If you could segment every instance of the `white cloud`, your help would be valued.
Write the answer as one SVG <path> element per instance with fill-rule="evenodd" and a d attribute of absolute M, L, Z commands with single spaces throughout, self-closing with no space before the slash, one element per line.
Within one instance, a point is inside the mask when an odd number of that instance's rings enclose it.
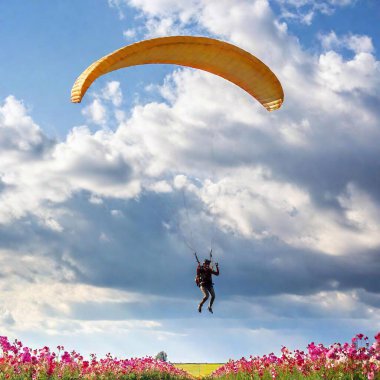
<path fill-rule="evenodd" d="M 167 181 L 162 180 L 154 183 L 146 188 L 157 193 L 167 193 L 172 191 L 172 187 L 170 185 Z"/>
<path fill-rule="evenodd" d="M 129 40 L 134 38 L 135 36 L 136 38 L 137 33 L 136 29 L 127 29 L 123 31 L 123 35 L 125 38 L 125 39 Z"/>
<path fill-rule="evenodd" d="M 48 140 L 43 134 L 39 128 L 26 113 L 25 107 L 14 98 L 7 98 L 5 106 L 1 108 L 0 130 L 1 134 L 1 145 L 0 176 L 3 187 L 0 198 L 3 205 L 0 211 L 0 223 L 7 223 L 25 216 L 29 213 L 36 215 L 46 227 L 57 232 L 63 231 L 59 220 L 63 213 L 54 204 L 61 203 L 70 198 L 75 191 L 88 190 L 94 194 L 90 198 L 93 202 L 99 200 L 101 196 L 122 197 L 132 197 L 138 194 L 140 190 L 140 182 L 134 174 L 135 170 L 130 165 L 139 164 L 134 160 L 142 153 L 135 148 L 128 149 L 129 143 L 120 139 L 117 133 L 109 131 L 99 131 L 93 134 L 85 127 L 74 128 L 69 134 L 66 141 L 57 143 Z"/>
<path fill-rule="evenodd" d="M 347 91 L 360 90 L 375 95 L 380 82 L 380 65 L 373 55 L 368 53 L 359 53 L 351 60 L 345 61 L 343 57 L 334 51 L 328 51 L 328 52 L 320 56 L 319 64 L 320 70 L 320 79 L 322 80 L 322 84 L 330 88 L 334 91 Z"/>
<path fill-rule="evenodd" d="M 36 214 L 40 219 L 40 221 L 41 225 L 53 231 L 58 232 L 63 232 L 64 228 L 63 227 L 56 218 L 63 216 L 64 212 L 57 210 L 57 209 L 53 211 L 47 209 L 43 209 L 41 210 L 36 212 Z"/>
<path fill-rule="evenodd" d="M 358 0 L 317 0 L 319 1 L 311 0 L 276 0 L 281 8 L 281 17 L 285 19 L 298 21 L 310 26 L 316 14 L 320 13 L 324 15 L 331 15 L 340 7 L 345 7 L 353 4 Z"/>
<path fill-rule="evenodd" d="M 55 169 L 62 174 L 67 173 L 69 178 L 72 189 L 85 189 L 94 192 L 99 195 L 119 197 L 128 196 L 132 197 L 138 193 L 139 189 L 139 184 L 137 179 L 133 178 L 133 168 L 129 165 L 135 165 L 134 159 L 138 158 L 137 153 L 132 149 L 128 149 L 127 141 L 119 138 L 119 133 L 110 131 L 99 130 L 93 134 L 85 127 L 78 127 L 73 129 L 67 137 L 67 141 L 57 144 L 52 154 L 54 161 Z"/>
<path fill-rule="evenodd" d="M 121 111 L 116 107 L 120 107 L 122 105 L 123 97 L 122 92 L 120 86 L 120 82 L 116 81 L 111 81 L 106 83 L 104 87 L 97 93 L 90 94 L 95 98 L 90 104 L 86 106 L 82 109 L 82 113 L 86 118 L 90 122 L 104 127 L 110 119 L 110 115 L 107 108 L 106 104 L 111 103 L 115 107 L 114 112 L 116 119 L 118 119 L 118 113 Z"/>
<path fill-rule="evenodd" d="M 203 0 L 192 0 L 184 2 L 179 1 L 175 0 L 158 0 L 154 1 L 144 0 L 128 0 L 129 5 L 136 8 L 153 17 L 160 17 L 171 16 L 172 14 L 176 14 L 178 18 L 182 23 L 186 23 L 190 21 L 197 11 L 201 6 Z"/>
<path fill-rule="evenodd" d="M 338 200 L 343 208 L 344 208 L 347 221 L 354 227 L 357 238 L 356 240 L 359 244 L 358 250 L 360 247 L 360 243 L 369 248 L 374 248 L 380 246 L 380 215 L 378 206 L 364 191 L 353 184 L 349 182 L 346 192 L 340 196 Z"/>
<path fill-rule="evenodd" d="M 308 136 L 310 134 L 311 130 L 309 121 L 306 119 L 304 119 L 299 123 L 292 122 L 290 125 L 286 125 L 281 126 L 280 132 L 284 138 L 287 143 L 293 145 L 298 148 L 307 148 L 310 142 Z"/>
<path fill-rule="evenodd" d="M 371 38 L 367 36 L 353 35 L 349 35 L 347 43 L 349 48 L 355 52 L 356 54 L 363 53 L 373 53 L 374 49 Z"/>
<path fill-rule="evenodd" d="M 13 96 L 8 96 L 5 100 L 3 105 L 0 108 L 0 144 L 3 150 L 17 150 L 20 154 L 30 152 L 36 149 L 42 144 L 44 139 L 40 128 L 36 125 L 28 114 L 25 106 Z M 11 160 L 12 156 L 6 159 Z"/>
<path fill-rule="evenodd" d="M 141 294 L 105 287 L 76 283 L 72 273 L 68 268 L 75 264 L 74 259 L 70 257 L 70 265 L 66 267 L 65 262 L 58 265 L 52 255 L 42 255 L 33 252 L 29 253 L 0 250 L 1 275 L 8 279 L 0 281 L 0 289 L 2 296 L 0 308 L 0 325 L 8 325 L 14 330 L 25 331 L 47 327 L 47 332 L 53 334 L 59 334 L 67 332 L 73 332 L 72 328 L 80 330 L 88 330 L 96 326 L 103 331 L 109 329 L 114 322 L 116 329 L 123 327 L 130 328 L 139 326 L 145 328 L 152 328 L 160 326 L 158 322 L 146 320 L 136 321 L 130 319 L 120 324 L 111 319 L 97 322 L 91 320 L 94 316 L 89 315 L 87 320 L 78 321 L 73 313 L 75 308 L 79 305 L 93 304 L 106 305 L 111 308 L 121 304 L 147 304 L 156 298 L 152 296 L 141 296 Z"/>
<path fill-rule="evenodd" d="M 339 198 L 341 203 L 347 208 L 346 215 L 346 225 L 339 214 L 331 210 L 321 210 L 312 201 L 306 191 L 292 184 L 275 181 L 268 170 L 258 168 L 231 172 L 220 182 L 214 183 L 206 181 L 199 191 L 193 189 L 202 200 L 209 207 L 209 211 L 215 216 L 215 222 L 219 224 L 222 229 L 243 235 L 250 239 L 265 239 L 269 237 L 276 237 L 294 247 L 310 249 L 330 254 L 347 254 L 370 249 L 380 246 L 380 218 L 380 209 L 366 194 L 358 190 L 353 192 L 354 187 L 348 186 L 349 195 L 343 195 Z"/>
<path fill-rule="evenodd" d="M 109 101 L 113 102 L 112 103 L 115 107 L 119 107 L 121 104 L 123 99 L 122 98 L 122 92 L 120 88 L 120 83 L 116 81 L 109 81 L 111 82 L 107 82 L 100 95 L 102 99 Z"/>
<path fill-rule="evenodd" d="M 118 12 L 119 17 L 122 21 L 125 17 L 123 10 L 123 6 L 125 2 L 125 0 L 108 0 L 108 5 L 112 8 L 116 9 Z"/>
<path fill-rule="evenodd" d="M 287 318 L 297 315 L 301 315 L 305 318 L 315 318 L 322 315 L 326 318 L 368 318 L 374 320 L 373 309 L 368 305 L 362 302 L 360 291 L 352 290 L 343 291 L 335 290 L 318 291 L 313 294 L 284 294 L 262 297 L 243 297 L 237 300 L 227 301 L 226 306 L 230 303 L 230 308 L 238 308 L 243 306 L 248 314 L 256 314 L 268 319 L 278 316 L 281 310 L 284 310 L 282 317 Z"/>
<path fill-rule="evenodd" d="M 368 53 L 370 54 L 374 52 L 373 42 L 371 38 L 365 35 L 359 35 L 349 34 L 338 37 L 334 31 L 327 34 L 323 34 L 319 36 L 322 45 L 324 49 L 328 50 L 335 49 L 345 49 L 352 50 L 355 54 L 364 53 Z"/>
<path fill-rule="evenodd" d="M 94 99 L 92 103 L 87 106 L 88 107 L 83 108 L 82 113 L 89 121 L 99 125 L 104 125 L 107 119 L 107 114 L 106 109 L 103 105 L 101 101 L 98 99 Z"/>
<path fill-rule="evenodd" d="M 123 212 L 120 210 L 114 209 L 112 210 L 111 211 L 111 215 L 117 218 L 123 217 Z"/>

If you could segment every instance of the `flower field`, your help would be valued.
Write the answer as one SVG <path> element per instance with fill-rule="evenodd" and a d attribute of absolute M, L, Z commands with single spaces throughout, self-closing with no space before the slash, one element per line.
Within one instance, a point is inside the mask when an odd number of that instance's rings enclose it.
<path fill-rule="evenodd" d="M 350 343 L 336 343 L 328 347 L 321 344 L 310 343 L 305 351 L 296 350 L 290 351 L 284 346 L 281 350 L 281 355 L 277 356 L 272 353 L 261 357 L 251 355 L 249 359 L 231 360 L 218 368 L 208 377 L 213 380 L 299 380 L 306 379 L 315 380 L 319 379 L 332 380 L 380 380 L 380 332 L 375 337 L 375 341 L 371 344 L 368 338 L 361 334 L 356 335 Z M 8 379 L 13 380 L 77 380 L 81 379 L 98 380 L 187 380 L 195 378 L 187 372 L 171 364 L 148 357 L 143 358 L 119 359 L 108 353 L 105 358 L 99 359 L 93 353 L 87 361 L 78 353 L 74 351 L 69 353 L 61 346 L 57 347 L 57 354 L 46 347 L 39 349 L 33 349 L 26 347 L 18 340 L 12 343 L 5 336 L 0 336 L 0 380 Z"/>
<path fill-rule="evenodd" d="M 117 359 L 108 354 L 102 359 L 97 359 L 96 355 L 91 354 L 91 360 L 86 360 L 79 354 L 74 351 L 70 352 L 65 351 L 63 346 L 57 346 L 58 353 L 52 352 L 47 346 L 40 349 L 32 349 L 24 346 L 21 342 L 16 340 L 12 345 L 6 337 L 0 336 L 0 347 L 2 351 L 0 358 L 0 379 L 21 380 L 54 380 L 58 379 L 63 380 L 85 379 L 90 380 L 146 380 L 150 379 L 155 380 L 186 380 L 192 378 L 188 373 L 168 363 L 154 359 L 150 357 L 126 359 Z"/>
<path fill-rule="evenodd" d="M 281 356 L 277 356 L 272 353 L 261 357 L 254 357 L 252 356 L 248 359 L 243 358 L 237 361 L 231 360 L 211 374 L 212 378 L 221 380 L 225 379 L 254 380 L 258 379 L 269 380 L 273 379 L 284 380 L 302 379 L 351 380 L 376 380 L 380 379 L 380 331 L 375 337 L 375 342 L 371 345 L 367 337 L 361 334 L 356 335 L 352 340 L 352 342 L 343 344 L 337 343 L 327 347 L 321 344 L 310 343 L 307 348 L 307 352 L 298 350 L 291 351 L 284 347 L 281 350 Z"/>

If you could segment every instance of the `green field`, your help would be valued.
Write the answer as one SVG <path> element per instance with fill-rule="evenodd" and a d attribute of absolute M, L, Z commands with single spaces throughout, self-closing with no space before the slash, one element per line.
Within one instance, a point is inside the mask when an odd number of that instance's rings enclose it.
<path fill-rule="evenodd" d="M 210 374 L 219 367 L 225 363 L 173 363 L 176 367 L 184 370 L 196 377 L 201 377 L 206 376 Z"/>

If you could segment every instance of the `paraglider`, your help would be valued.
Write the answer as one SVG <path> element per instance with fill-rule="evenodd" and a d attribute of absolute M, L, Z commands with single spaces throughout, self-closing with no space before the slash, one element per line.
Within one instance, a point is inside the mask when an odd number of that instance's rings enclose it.
<path fill-rule="evenodd" d="M 71 91 L 71 102 L 79 103 L 90 86 L 99 77 L 115 70 L 132 66 L 148 64 L 173 64 L 191 67 L 207 71 L 224 78 L 242 88 L 260 102 L 269 112 L 281 107 L 284 97 L 283 89 L 280 82 L 270 68 L 253 55 L 242 49 L 229 43 L 206 37 L 180 36 L 172 36 L 151 39 L 138 42 L 119 49 L 101 58 L 90 65 L 76 80 Z"/>
<path fill-rule="evenodd" d="M 219 271 L 219 266 L 216 262 L 216 270 L 215 272 L 212 266 L 212 249 L 210 252 L 210 259 L 205 259 L 202 265 L 201 264 L 196 253 L 194 253 L 198 265 L 196 273 L 196 278 L 195 280 L 197 285 L 200 289 L 203 295 L 203 298 L 198 306 L 198 310 L 200 314 L 202 311 L 202 307 L 209 297 L 211 296 L 209 303 L 208 309 L 210 313 L 214 313 L 212 308 L 215 298 L 215 293 L 212 280 L 212 275 L 219 276 L 220 272 Z"/>
<path fill-rule="evenodd" d="M 251 95 L 269 111 L 280 109 L 284 99 L 284 93 L 280 82 L 272 70 L 256 57 L 241 48 L 226 42 L 206 37 L 182 36 L 172 36 L 151 39 L 138 42 L 121 48 L 107 55 L 92 63 L 76 80 L 71 91 L 71 102 L 80 103 L 87 90 L 95 80 L 101 76 L 116 70 L 133 66 L 149 64 L 174 64 L 203 70 L 219 76 L 237 85 Z M 196 281 L 203 294 L 203 298 L 197 309 L 201 313 L 203 305 L 211 295 L 208 310 L 213 313 L 212 306 L 215 298 L 215 294 L 212 281 L 212 275 L 219 276 L 219 267 L 216 262 L 216 271 L 212 265 L 212 248 L 210 254 L 210 260 L 206 259 L 202 265 L 195 254 L 198 263 Z"/>

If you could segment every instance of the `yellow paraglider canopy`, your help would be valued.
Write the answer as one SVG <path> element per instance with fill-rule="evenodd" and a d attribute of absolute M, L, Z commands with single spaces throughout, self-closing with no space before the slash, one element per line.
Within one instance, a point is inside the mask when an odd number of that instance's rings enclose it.
<path fill-rule="evenodd" d="M 105 74 L 118 69 L 133 66 L 147 64 L 173 64 L 191 67 L 207 71 L 222 77 L 237 85 L 246 91 L 261 103 L 269 112 L 281 107 L 284 97 L 283 90 L 281 84 L 273 72 L 266 65 L 253 55 L 238 47 L 228 43 L 205 37 L 181 36 L 174 36 L 151 39 L 139 42 L 126 46 L 103 57 L 89 66 L 77 79 L 71 91 L 71 102 L 79 103 L 90 86 L 97 78 Z"/>

